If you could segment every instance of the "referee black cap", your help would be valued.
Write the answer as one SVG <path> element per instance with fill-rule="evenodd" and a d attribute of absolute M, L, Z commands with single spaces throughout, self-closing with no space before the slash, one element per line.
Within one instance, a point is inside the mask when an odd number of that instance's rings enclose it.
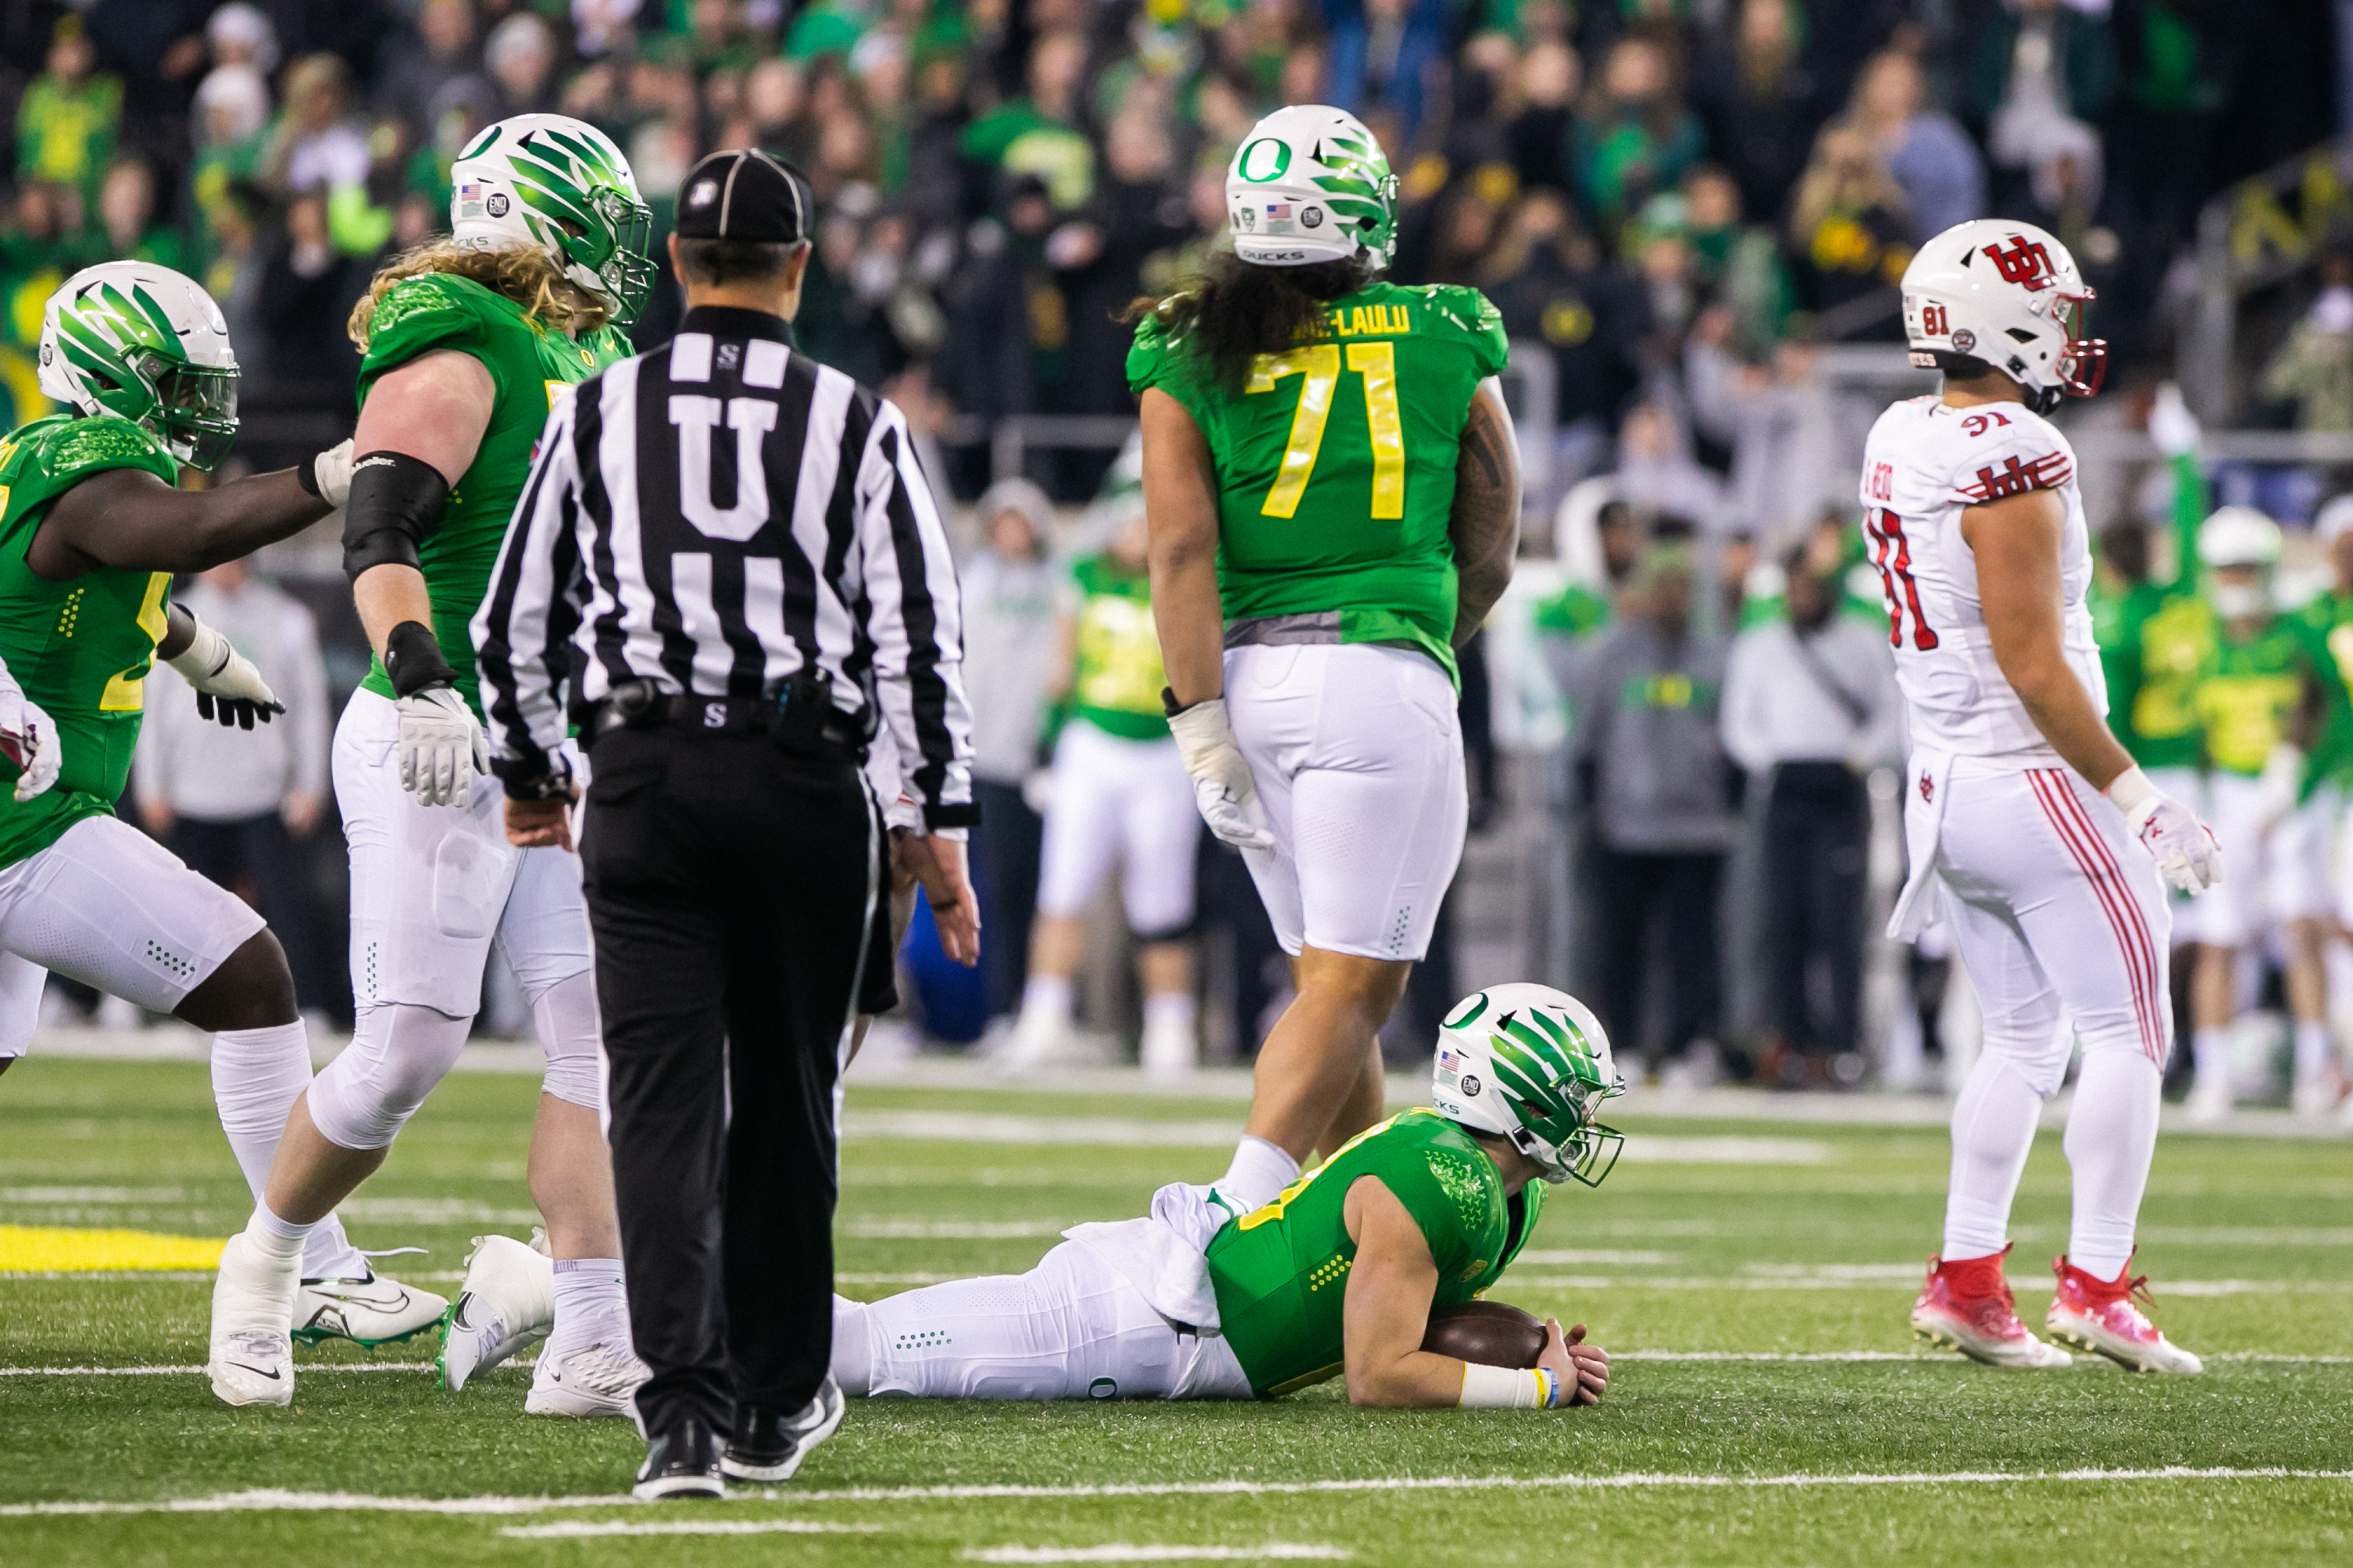
<path fill-rule="evenodd" d="M 788 163 L 757 149 L 733 149 L 709 153 L 692 167 L 680 191 L 676 232 L 685 239 L 716 239 L 765 244 L 797 244 L 809 237 L 810 193 L 805 178 Z"/>

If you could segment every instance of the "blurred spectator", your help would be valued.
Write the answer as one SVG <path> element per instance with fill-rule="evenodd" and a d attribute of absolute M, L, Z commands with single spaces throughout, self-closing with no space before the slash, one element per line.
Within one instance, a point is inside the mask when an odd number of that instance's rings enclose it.
<path fill-rule="evenodd" d="M 1599 217 L 1605 235 L 1611 232 L 1652 193 L 1672 187 L 1705 150 L 1702 122 L 1680 101 L 1668 59 L 1658 45 L 1643 36 L 1621 38 L 1609 51 L 1599 87 L 1572 132 L 1568 159 L 1580 193 Z"/>
<path fill-rule="evenodd" d="M 1893 49 L 1874 57 L 1865 67 L 1855 91 L 1852 118 L 1904 195 L 1903 207 L 1912 220 L 1915 243 L 1988 213 L 1983 166 L 1978 153 L 1961 126 L 1948 116 L 1928 110 L 1919 62 L 1911 55 Z"/>
<path fill-rule="evenodd" d="M 452 189 L 451 171 L 458 156 L 480 131 L 498 118 L 498 103 L 493 88 L 479 76 L 459 76 L 443 84 L 427 102 L 427 134 L 410 156 L 403 176 L 394 243 L 396 249 L 406 249 L 448 228 Z"/>
<path fill-rule="evenodd" d="M 1040 178 L 1054 207 L 1066 212 L 1082 206 L 1092 194 L 1094 178 L 1094 149 L 1077 124 L 1077 99 L 1088 50 L 1082 35 L 1062 31 L 1040 37 L 1031 50 L 1027 79 L 1028 91 L 974 121 L 964 131 L 959 146 L 964 155 L 984 164 Z"/>
<path fill-rule="evenodd" d="M 1620 433 L 1617 471 L 1609 478 L 1612 494 L 1629 502 L 1638 513 L 1649 517 L 1673 516 L 1709 532 L 1725 521 L 1722 480 L 1690 456 L 1685 432 L 1672 409 L 1656 400 L 1637 404 L 1626 416 Z"/>
<path fill-rule="evenodd" d="M 1597 910 L 1598 1013 L 1628 1056 L 1646 1058 L 1670 1089 L 1701 1088 L 1714 1077 L 1719 983 L 1717 894 L 1732 836 L 1733 773 L 1718 733 L 1726 649 L 1724 639 L 1691 629 L 1694 561 L 1684 543 L 1652 543 L 1636 570 L 1629 617 L 1611 626 L 1582 668 L 1572 703 L 1579 721 L 1569 745 L 1582 798 L 1591 803 L 1595 825 L 1592 878 Z M 1651 1054 L 1643 1008 L 1655 958 L 1670 963 L 1666 1019 L 1657 1055 Z"/>
<path fill-rule="evenodd" d="M 1599 246 L 1577 227 L 1564 197 L 1540 189 L 1523 201 L 1514 216 L 1487 290 L 1513 340 L 1539 340 L 1551 351 L 1556 379 L 1556 444 L 1552 474 L 1556 493 L 1564 492 L 1600 464 L 1620 411 L 1639 384 L 1638 351 L 1649 329 L 1647 300 L 1641 289 L 1603 257 Z M 1542 497 L 1536 504 L 1549 507 L 1552 497 Z"/>
<path fill-rule="evenodd" d="M 285 111 L 276 127 L 262 165 L 264 178 L 276 188 L 290 193 L 360 187 L 364 184 L 372 163 L 365 132 L 350 118 L 351 82 L 349 67 L 333 54 L 308 55 L 290 68 L 284 82 Z"/>
<path fill-rule="evenodd" d="M 174 230 L 154 225 L 156 205 L 153 175 L 147 163 L 135 159 L 123 159 L 108 170 L 97 204 L 105 253 L 109 259 L 136 259 L 179 270 L 184 261 L 180 235 Z"/>
<path fill-rule="evenodd" d="M 1119 318 L 1144 289 L 1144 265 L 1153 254 L 1182 244 L 1194 231 L 1185 196 L 1170 177 L 1174 148 L 1156 104 L 1146 98 L 1115 116 L 1106 133 L 1104 177 L 1079 220 L 1063 226 L 1050 237 L 1044 252 L 1068 300 L 1071 367 L 1064 405 L 1075 413 L 1125 413 L 1130 405 L 1124 366 L 1134 331 Z"/>
<path fill-rule="evenodd" d="M 77 187 L 22 179 L 9 223 L 0 228 L 0 305 L 5 305 L 5 320 L 0 320 L 0 337 L 28 352 L 38 341 L 46 300 L 69 274 L 84 264 L 83 251 L 76 240 L 81 208 Z"/>
<path fill-rule="evenodd" d="M 2296 428 L 2308 431 L 2344 432 L 2353 429 L 2353 254 L 2339 251 L 2323 258 L 2321 292 L 2263 369 L 2263 384 L 2265 396 L 2295 405 Z"/>
<path fill-rule="evenodd" d="M 359 363 L 344 330 L 351 307 L 366 286 L 367 266 L 340 257 L 330 239 L 326 196 L 315 191 L 296 195 L 285 208 L 283 233 L 268 258 L 260 287 L 272 399 L 282 404 L 314 404 L 335 408 L 349 407 Z"/>
<path fill-rule="evenodd" d="M 16 116 L 16 173 L 19 180 L 36 180 L 76 187 L 85 202 L 94 202 L 100 182 L 111 161 L 121 121 L 123 89 L 120 77 L 96 71 L 97 55 L 79 16 L 69 15 L 58 22 L 43 71 L 25 90 Z"/>
<path fill-rule="evenodd" d="M 961 567 L 966 689 L 973 715 L 975 797 L 981 806 L 981 823 L 974 848 L 984 928 L 994 934 L 982 953 L 988 1016 L 1010 1016 L 1019 1005 L 1036 899 L 1042 820 L 1024 798 L 1023 782 L 1039 767 L 1039 738 L 1051 685 L 1058 680 L 1057 596 L 1063 574 L 1050 560 L 1053 514 L 1044 491 L 1027 479 L 1010 479 L 994 485 L 981 497 L 974 516 L 982 531 L 982 545 Z"/>
<path fill-rule="evenodd" d="M 420 134 L 434 124 L 433 101 L 454 80 L 473 76 L 480 69 L 473 0 L 422 0 L 406 35 L 396 38 L 384 50 L 387 61 L 377 79 L 375 103 Z"/>
<path fill-rule="evenodd" d="M 1817 130 L 1828 112 L 1820 84 L 1799 57 L 1802 16 L 1792 0 L 1741 0 L 1733 42 L 1702 56 L 1694 95 L 1709 123 L 1711 146 L 1736 180 L 1742 207 L 1767 222 L 1781 213 L 1807 161 Z"/>
<path fill-rule="evenodd" d="M 1777 242 L 1769 229 L 1744 225 L 1741 191 L 1730 174 L 1719 165 L 1704 164 L 1694 169 L 1684 181 L 1686 242 L 1691 251 L 1693 272 L 1705 304 L 1730 311 L 1736 342 L 1753 351 L 1780 338 L 1791 307 L 1791 289 Z"/>
<path fill-rule="evenodd" d="M 1504 129 L 1506 155 L 1524 187 L 1568 193 L 1572 187 L 1567 161 L 1567 149 L 1581 79 L 1581 64 L 1575 51 L 1563 42 L 1546 39 L 1531 47 L 1520 62 L 1519 110 Z"/>
<path fill-rule="evenodd" d="M 1728 515 L 1776 553 L 1804 537 L 1826 506 L 1841 503 L 1853 494 L 1853 474 L 1833 405 L 1815 375 L 1816 353 L 1810 346 L 1791 342 L 1774 342 L 1763 364 L 1738 363 L 1727 352 L 1736 323 L 1730 310 L 1719 307 L 1703 317 L 1685 351 L 1685 382 L 1695 420 L 1703 430 L 1733 449 Z"/>
<path fill-rule="evenodd" d="M 216 67 L 202 81 L 195 97 L 195 153 L 189 181 L 198 258 L 208 260 L 221 248 L 216 211 L 232 182 L 256 178 L 268 145 L 265 132 L 270 110 L 269 90 L 260 71 L 249 64 L 233 63 Z"/>
<path fill-rule="evenodd" d="M 1867 773 L 1898 758 L 1901 709 L 1884 636 L 1858 620 L 1836 614 L 1841 585 L 1815 571 L 1802 544 L 1786 557 L 1788 618 L 1742 631 L 1732 645 L 1725 677 L 1722 736 L 1726 752 L 1751 777 L 1770 780 L 1764 826 L 1764 867 L 1774 1006 L 1782 1053 L 1768 1057 L 1767 1077 L 1782 1087 L 1823 1087 L 1831 1082 L 1834 1058 L 1855 1064 L 1839 1081 L 1850 1085 L 1860 1078 L 1860 1003 L 1870 823 Z"/>
<path fill-rule="evenodd" d="M 206 23 L 206 39 L 214 68 L 233 66 L 248 67 L 266 79 L 274 70 L 280 59 L 280 47 L 276 26 L 267 13 L 247 0 L 232 0 L 214 10 Z"/>
<path fill-rule="evenodd" d="M 308 610 L 238 561 L 208 570 L 179 597 L 204 623 L 219 630 L 258 668 L 287 711 L 248 733 L 201 717 L 193 692 L 174 670 L 159 661 L 149 674 L 145 721 L 139 736 L 134 779 L 139 809 L 145 826 L 198 872 L 251 901 L 283 943 L 305 1009 L 326 1005 L 315 936 L 320 925 L 304 883 L 295 842 L 317 827 L 326 800 L 329 716 L 327 689 L 316 625 Z"/>
<path fill-rule="evenodd" d="M 558 49 L 549 25 L 536 14 L 526 11 L 511 15 L 491 30 L 484 43 L 483 60 L 501 98 L 500 116 L 553 111 L 557 107 L 553 78 Z M 687 163 L 691 168 L 693 153 L 690 147 Z"/>
<path fill-rule="evenodd" d="M 1423 120 L 1425 79 L 1443 47 L 1447 8 L 1442 0 L 1321 0 L 1329 37 L 1327 101 L 1371 121 L 1378 115 L 1396 125 L 1401 142 L 1411 140 Z"/>
<path fill-rule="evenodd" d="M 1873 331 L 1883 337 L 1901 338 L 1901 305 L 1896 287 L 1915 248 L 1912 225 L 1905 219 L 1905 197 L 1864 130 L 1848 122 L 1835 122 L 1824 128 L 1794 199 L 1789 237 L 1798 259 L 1799 300 L 1819 316 L 1815 331 L 1821 339 L 1833 341 Z"/>

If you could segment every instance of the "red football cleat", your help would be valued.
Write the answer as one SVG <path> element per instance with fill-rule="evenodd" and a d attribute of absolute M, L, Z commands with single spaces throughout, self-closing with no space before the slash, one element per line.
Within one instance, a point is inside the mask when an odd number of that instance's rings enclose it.
<path fill-rule="evenodd" d="M 2203 1372 L 2201 1359 L 2168 1342 L 2133 1296 L 2153 1306 L 2145 1277 L 2131 1277 L 2130 1260 L 2113 1280 L 2102 1281 L 2073 1265 L 2063 1255 L 2053 1261 L 2059 1285 L 2045 1324 L 2052 1338 L 2105 1356 L 2133 1371 L 2196 1374 Z"/>
<path fill-rule="evenodd" d="M 1984 1258 L 1947 1262 L 1937 1257 L 1930 1259 L 1930 1271 L 1909 1318 L 1915 1333 L 1933 1343 L 1990 1365 L 2023 1368 L 2064 1368 L 2073 1363 L 2068 1353 L 2034 1337 L 2017 1318 L 2012 1294 L 2004 1279 L 2001 1266 L 2010 1249 L 2006 1246 L 2001 1253 Z"/>

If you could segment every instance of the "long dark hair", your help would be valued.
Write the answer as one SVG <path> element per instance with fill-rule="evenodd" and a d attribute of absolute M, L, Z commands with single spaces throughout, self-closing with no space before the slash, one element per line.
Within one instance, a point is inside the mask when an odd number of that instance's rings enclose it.
<path fill-rule="evenodd" d="M 1121 318 L 1133 324 L 1150 315 L 1160 322 L 1170 339 L 1185 338 L 1218 384 L 1232 393 L 1242 389 L 1250 360 L 1258 354 L 1281 352 L 1313 332 L 1324 306 L 1365 286 L 1374 275 L 1371 267 L 1357 259 L 1339 259 L 1302 266 L 1276 267 L 1246 263 L 1229 252 L 1216 255 L 1186 290 L 1159 302 L 1139 298 Z"/>

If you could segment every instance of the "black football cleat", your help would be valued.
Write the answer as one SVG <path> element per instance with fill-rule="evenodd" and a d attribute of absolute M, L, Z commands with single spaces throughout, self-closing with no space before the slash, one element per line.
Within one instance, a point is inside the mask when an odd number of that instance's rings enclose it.
<path fill-rule="evenodd" d="M 721 1459 L 721 1468 L 729 1479 L 772 1484 L 791 1479 L 810 1449 L 837 1431 L 846 1413 L 846 1399 L 834 1377 L 828 1373 L 810 1404 L 789 1417 L 755 1405 L 739 1405 L 733 1434 Z"/>
<path fill-rule="evenodd" d="M 639 1500 L 649 1501 L 691 1498 L 722 1499 L 725 1494 L 717 1436 L 708 1424 L 694 1416 L 679 1420 L 649 1439 L 647 1458 L 637 1477 L 632 1494 Z"/>

